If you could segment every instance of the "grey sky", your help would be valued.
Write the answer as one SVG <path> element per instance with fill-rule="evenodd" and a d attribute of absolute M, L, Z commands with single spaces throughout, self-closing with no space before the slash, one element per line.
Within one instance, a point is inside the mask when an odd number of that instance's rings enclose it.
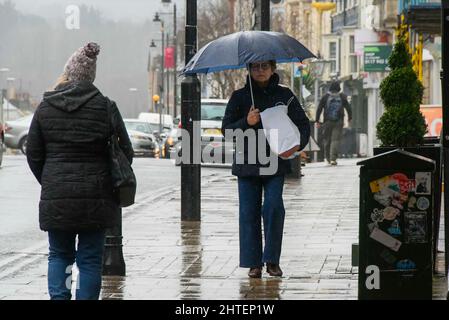
<path fill-rule="evenodd" d="M 16 4 L 16 8 L 20 11 L 26 13 L 38 15 L 47 18 L 65 18 L 65 8 L 69 5 L 73 4 L 78 5 L 84 4 L 93 6 L 100 10 L 105 18 L 116 20 L 123 19 L 137 21 L 141 21 L 148 18 L 152 19 L 155 11 L 164 11 L 171 12 L 174 4 L 162 4 L 161 0 L 36 0 L 11 0 Z M 172 0 L 172 3 L 176 2 L 177 6 L 178 16 L 184 15 L 184 4 L 185 0 Z"/>

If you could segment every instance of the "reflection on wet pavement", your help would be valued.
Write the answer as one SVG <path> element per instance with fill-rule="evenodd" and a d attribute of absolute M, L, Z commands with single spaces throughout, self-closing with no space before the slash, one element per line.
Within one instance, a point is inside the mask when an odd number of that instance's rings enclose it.
<path fill-rule="evenodd" d="M 201 222 L 180 222 L 180 196 L 179 189 L 154 199 L 149 199 L 132 209 L 132 214 L 124 214 L 123 229 L 123 249 L 127 272 L 126 277 L 104 277 L 101 299 L 169 300 L 190 299 L 230 300 L 247 299 L 339 299 L 357 299 L 357 267 L 351 266 L 351 243 L 358 243 L 358 169 L 353 162 L 342 160 L 338 167 L 307 166 L 304 171 L 305 175 L 301 181 L 287 180 L 284 191 L 286 214 L 282 251 L 280 264 L 284 274 L 282 278 L 269 277 L 264 267 L 262 279 L 247 278 L 248 269 L 239 267 L 238 193 L 236 179 L 227 172 L 219 174 L 212 180 L 202 182 Z M 45 255 L 24 272 L 17 273 L 0 280 L 0 299 L 48 299 L 46 279 L 47 263 Z M 446 279 L 441 271 L 443 253 L 438 253 L 439 276 L 434 277 L 434 299 L 444 298 L 447 287 Z"/>
<path fill-rule="evenodd" d="M 202 256 L 201 235 L 201 222 L 184 221 L 180 223 L 181 233 L 181 237 L 182 267 L 179 281 L 180 293 L 180 299 L 201 299 L 201 282 L 190 281 L 192 279 L 201 278 L 202 268 Z"/>

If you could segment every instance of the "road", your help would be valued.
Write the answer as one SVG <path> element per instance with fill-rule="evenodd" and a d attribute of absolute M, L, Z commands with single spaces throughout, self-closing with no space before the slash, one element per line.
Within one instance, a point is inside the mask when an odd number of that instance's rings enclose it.
<path fill-rule="evenodd" d="M 21 155 L 6 155 L 0 170 L 0 254 L 27 251 L 36 244 L 42 244 L 47 238 L 45 232 L 40 231 L 38 220 L 38 205 L 40 193 L 40 187 L 28 167 L 25 156 Z M 138 184 L 136 199 L 157 195 L 161 191 L 171 187 L 175 188 L 180 185 L 180 167 L 176 167 L 170 160 L 149 158 L 135 158 L 133 165 Z M 202 178 L 212 175 L 218 171 L 230 170 L 204 167 L 202 171 Z"/>

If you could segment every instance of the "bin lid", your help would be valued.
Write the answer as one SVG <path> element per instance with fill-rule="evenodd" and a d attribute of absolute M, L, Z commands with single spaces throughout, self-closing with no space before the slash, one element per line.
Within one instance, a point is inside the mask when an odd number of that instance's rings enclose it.
<path fill-rule="evenodd" d="M 435 161 L 431 159 L 400 149 L 396 149 L 391 151 L 383 153 L 365 160 L 358 162 L 357 165 L 363 166 L 367 168 L 378 169 L 400 169 L 435 171 Z"/>

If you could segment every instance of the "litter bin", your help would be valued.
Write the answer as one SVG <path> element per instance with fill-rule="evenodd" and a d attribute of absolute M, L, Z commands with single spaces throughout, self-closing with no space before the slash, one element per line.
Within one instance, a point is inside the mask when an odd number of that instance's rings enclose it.
<path fill-rule="evenodd" d="M 360 162 L 360 190 L 359 245 L 358 297 L 362 300 L 371 299 L 432 299 L 433 249 L 433 207 L 434 197 L 433 182 L 435 178 L 435 161 L 400 149 L 397 149 Z"/>

